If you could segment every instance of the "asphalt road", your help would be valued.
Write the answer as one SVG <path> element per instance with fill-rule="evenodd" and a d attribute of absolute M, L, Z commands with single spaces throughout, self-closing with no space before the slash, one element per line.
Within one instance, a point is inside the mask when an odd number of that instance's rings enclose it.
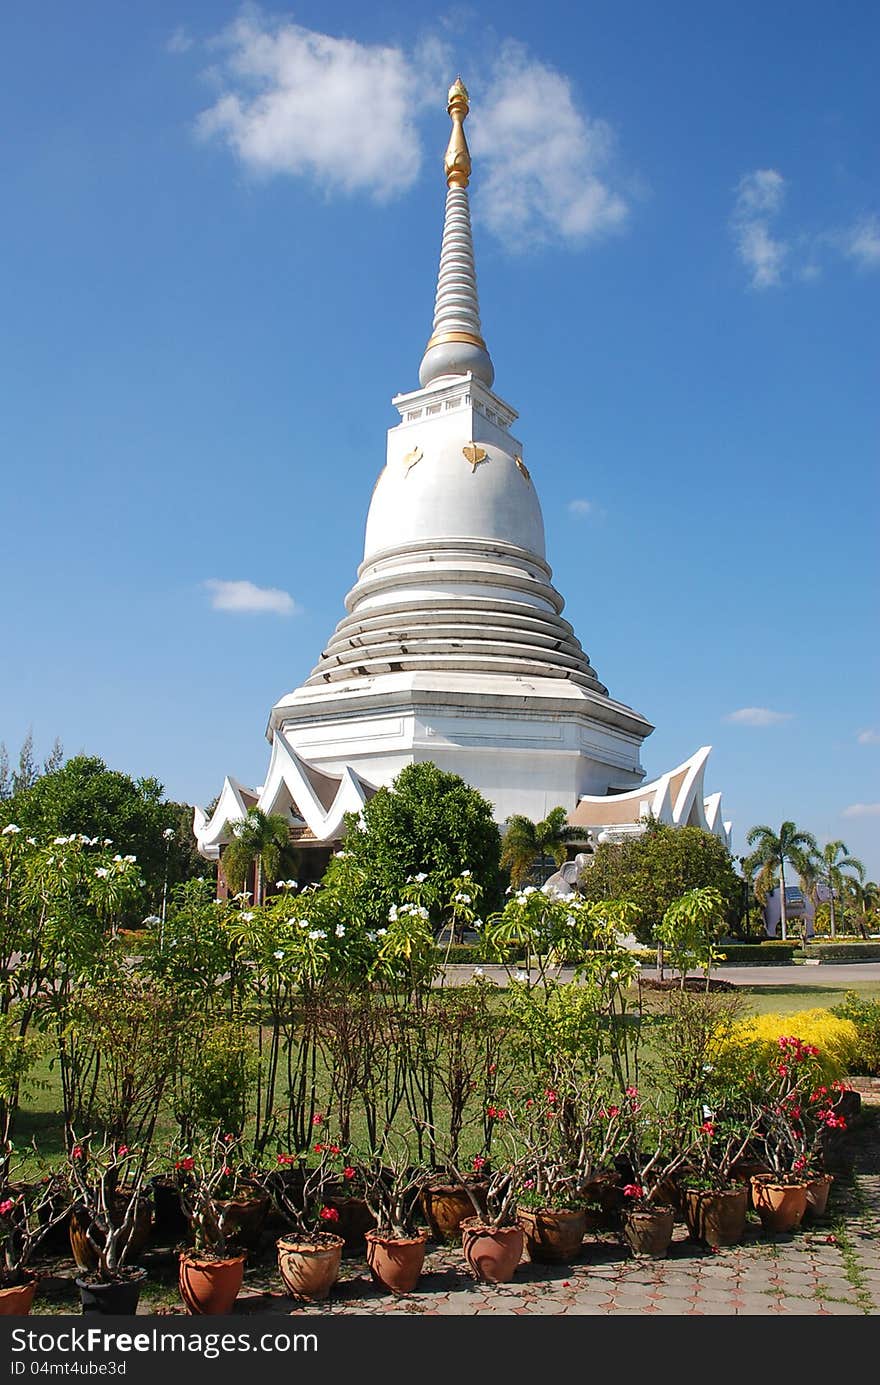
<path fill-rule="evenodd" d="M 880 985 L 880 962 L 860 962 L 856 963 L 821 963 L 814 965 L 719 966 L 713 969 L 712 976 L 745 986 L 764 986 L 773 987 L 782 985 L 846 987 L 856 983 Z M 446 967 L 448 979 L 458 983 L 471 979 L 475 970 L 474 966 L 456 964 Z M 506 968 L 486 965 L 482 969 L 483 975 L 503 985 L 508 978 Z M 656 969 L 644 966 L 642 974 L 646 978 L 656 978 Z M 573 975 L 571 969 L 562 969 L 560 980 L 571 980 Z"/>

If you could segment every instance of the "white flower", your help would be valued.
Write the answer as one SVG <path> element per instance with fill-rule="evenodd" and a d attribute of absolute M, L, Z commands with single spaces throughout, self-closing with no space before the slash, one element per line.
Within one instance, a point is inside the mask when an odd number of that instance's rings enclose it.
<path fill-rule="evenodd" d="M 121 862 L 124 858 L 118 853 L 113 856 L 113 861 L 117 863 Z"/>
<path fill-rule="evenodd" d="M 396 921 L 398 917 L 398 909 L 396 905 L 392 905 L 388 912 L 388 917 L 389 921 Z"/>
<path fill-rule="evenodd" d="M 459 892 L 454 897 L 454 901 L 458 903 L 469 904 L 471 901 L 471 896 L 465 893 Z"/>
<path fill-rule="evenodd" d="M 95 875 L 99 878 L 104 879 L 108 877 L 110 873 L 109 869 L 105 867 L 95 868 Z"/>
<path fill-rule="evenodd" d="M 297 887 L 298 882 L 294 879 L 289 879 L 285 882 L 288 888 L 293 889 Z"/>
<path fill-rule="evenodd" d="M 523 895 L 527 897 L 531 894 L 536 893 L 536 887 L 531 885 L 527 885 L 522 891 Z"/>
<path fill-rule="evenodd" d="M 515 974 L 515 980 L 522 982 L 528 980 L 528 972 L 522 970 L 518 970 Z"/>
<path fill-rule="evenodd" d="M 368 931 L 366 934 L 367 941 L 371 943 L 375 942 L 377 937 L 376 932 L 372 931 Z"/>
<path fill-rule="evenodd" d="M 340 938 L 344 937 L 346 931 L 344 925 L 338 924 L 335 928 L 334 932 L 336 937 Z"/>
<path fill-rule="evenodd" d="M 172 840 L 175 836 L 175 830 L 169 827 L 163 830 L 163 839 L 167 841 Z"/>
<path fill-rule="evenodd" d="M 251 898 L 251 892 L 246 891 L 242 891 L 233 896 L 234 900 L 237 901 L 245 902 Z"/>
<path fill-rule="evenodd" d="M 610 978 L 614 980 L 619 979 L 619 974 L 616 970 L 610 971 Z"/>
<path fill-rule="evenodd" d="M 478 930 L 482 928 L 483 924 L 483 920 L 481 918 L 477 918 L 473 920 L 472 926 L 474 930 Z"/>
<path fill-rule="evenodd" d="M 702 1069 L 704 1073 L 711 1074 L 714 1070 L 713 1065 L 709 1064 L 705 1064 Z"/>
<path fill-rule="evenodd" d="M 159 916 L 152 914 L 145 917 L 142 921 L 145 926 L 153 926 L 158 924 L 162 921 Z"/>
<path fill-rule="evenodd" d="M 484 975 L 484 971 L 482 967 L 475 967 L 473 970 L 473 977 L 481 977 Z"/>
<path fill-rule="evenodd" d="M 136 855 L 127 855 L 123 858 L 126 863 L 134 863 L 136 860 Z"/>
<path fill-rule="evenodd" d="M 278 960 L 282 960 L 284 956 L 283 950 L 278 949 L 273 952 L 273 957 Z"/>
<path fill-rule="evenodd" d="M 37 846 L 37 839 L 33 837 L 28 836 L 26 840 L 28 845 Z M 10 829 L 4 829 L 7 831 Z M 16 831 L 21 829 L 15 829 Z"/>
<path fill-rule="evenodd" d="M 387 928 L 382 928 L 377 930 L 375 935 L 377 938 L 385 936 L 387 933 Z"/>
<path fill-rule="evenodd" d="M 633 964 L 635 968 L 640 969 L 642 968 L 642 962 L 636 959 Z"/>
<path fill-rule="evenodd" d="M 254 912 L 242 912 L 241 915 L 242 920 L 249 922 L 253 920 L 254 916 Z"/>
<path fill-rule="evenodd" d="M 65 836 L 60 836 L 53 839 L 53 845 L 62 846 L 68 844 L 68 838 Z"/>
<path fill-rule="evenodd" d="M 416 874 L 413 878 L 414 882 L 419 883 L 423 882 L 427 879 L 427 875 L 424 871 Z"/>
<path fill-rule="evenodd" d="M 464 870 L 461 874 L 461 878 L 471 878 L 471 870 Z"/>
<path fill-rule="evenodd" d="M 710 1120 L 714 1117 L 714 1111 L 707 1105 L 703 1103 L 702 1108 L 703 1119 Z"/>
<path fill-rule="evenodd" d="M 12 835 L 20 833 L 21 829 L 17 825 L 10 823 L 2 829 L 2 833 L 0 835 Z"/>
<path fill-rule="evenodd" d="M 309 938 L 312 940 L 324 940 L 327 936 L 326 931 L 319 929 L 314 929 L 309 931 Z"/>

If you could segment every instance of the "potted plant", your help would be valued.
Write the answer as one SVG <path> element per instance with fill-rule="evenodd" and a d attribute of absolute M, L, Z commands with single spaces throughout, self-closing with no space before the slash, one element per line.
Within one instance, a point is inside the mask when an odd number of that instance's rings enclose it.
<path fill-rule="evenodd" d="M 143 1230 L 144 1208 L 149 1218 L 149 1205 L 143 1190 L 146 1168 L 143 1156 L 125 1145 L 108 1142 L 96 1149 L 91 1148 L 91 1136 L 74 1143 L 69 1156 L 69 1167 L 74 1196 L 71 1219 L 71 1244 L 86 1263 L 75 1282 L 80 1292 L 83 1313 L 134 1314 L 147 1270 L 129 1262 L 144 1247 L 139 1235 Z"/>
<path fill-rule="evenodd" d="M 512 1279 L 521 1260 L 524 1246 L 524 1231 L 517 1215 L 517 1182 L 515 1166 L 505 1165 L 486 1176 L 486 1158 L 478 1154 L 473 1161 L 473 1173 L 481 1179 L 479 1196 L 474 1193 L 472 1180 L 451 1166 L 451 1171 L 467 1194 L 472 1205 L 473 1215 L 463 1220 L 460 1226 L 464 1258 L 477 1279 L 487 1283 L 506 1283 Z"/>
<path fill-rule="evenodd" d="M 818 1047 L 803 1042 L 795 1036 L 779 1036 L 778 1052 L 764 1070 L 754 1075 L 753 1098 L 758 1142 L 771 1172 L 752 1176 L 751 1181 L 753 1200 L 764 1230 L 773 1234 L 789 1233 L 799 1226 L 807 1209 L 808 1188 L 812 1177 L 821 1171 L 817 1168 L 823 1130 L 846 1119 L 835 1114 L 833 1098 L 819 1087 Z"/>
<path fill-rule="evenodd" d="M 755 1133 L 756 1118 L 738 1117 L 731 1112 L 720 1111 L 706 1116 L 696 1128 L 694 1168 L 685 1175 L 683 1194 L 684 1211 L 691 1239 L 713 1247 L 734 1245 L 741 1241 L 746 1230 L 749 1205 L 749 1186 L 735 1175 L 733 1170 L 745 1157 Z"/>
<path fill-rule="evenodd" d="M 376 1222 L 375 1229 L 366 1232 L 367 1262 L 374 1283 L 394 1293 L 409 1293 L 415 1288 L 421 1275 L 429 1233 L 417 1227 L 416 1220 L 420 1192 L 428 1172 L 424 1165 L 412 1164 L 409 1151 L 404 1143 L 393 1144 L 387 1133 L 380 1146 L 365 1159 L 357 1162 L 367 1204 Z"/>
<path fill-rule="evenodd" d="M 51 1230 L 67 1216 L 69 1209 L 69 1184 L 62 1172 L 47 1172 L 37 1181 L 18 1181 L 15 1175 L 21 1171 L 21 1161 L 13 1161 L 12 1146 L 8 1144 L 3 1162 L 6 1173 L 0 1196 L 0 1315 L 27 1315 L 30 1311 L 37 1285 L 37 1276 L 29 1269 L 31 1259 Z"/>
<path fill-rule="evenodd" d="M 621 1108 L 622 1136 L 621 1151 L 632 1177 L 624 1186 L 623 1235 L 635 1258 L 665 1258 L 674 1233 L 675 1209 L 670 1200 L 670 1192 L 675 1174 L 690 1158 L 693 1145 L 676 1115 L 643 1104 L 636 1088 L 630 1087 Z"/>
<path fill-rule="evenodd" d="M 193 1239 L 193 1246 L 179 1251 L 179 1290 L 188 1311 L 194 1315 L 222 1315 L 230 1312 L 243 1282 L 246 1253 L 240 1249 L 236 1240 L 238 1225 L 234 1217 L 235 1201 L 243 1176 L 239 1162 L 242 1140 L 234 1136 L 221 1134 L 218 1129 L 191 1153 L 183 1155 L 176 1162 L 181 1201 Z"/>
<path fill-rule="evenodd" d="M 278 1239 L 276 1243 L 279 1270 L 287 1292 L 293 1297 L 308 1302 L 320 1301 L 326 1298 L 339 1276 L 344 1239 L 338 1232 L 339 1210 L 327 1204 L 326 1193 L 336 1175 L 335 1163 L 342 1157 L 341 1147 L 332 1141 L 322 1140 L 315 1147 L 319 1162 L 310 1167 L 303 1157 L 281 1153 L 277 1157 L 276 1169 L 265 1174 L 263 1183 L 277 1210 L 292 1228 L 291 1233 Z M 293 1166 L 299 1176 L 292 1180 L 284 1175 Z"/>

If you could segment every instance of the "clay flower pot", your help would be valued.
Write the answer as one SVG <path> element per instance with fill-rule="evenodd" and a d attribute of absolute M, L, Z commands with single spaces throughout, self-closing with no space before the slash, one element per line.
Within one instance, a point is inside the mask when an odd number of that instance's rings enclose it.
<path fill-rule="evenodd" d="M 233 1199 L 217 1200 L 215 1204 L 217 1211 L 224 1216 L 224 1232 L 228 1243 L 233 1243 L 245 1249 L 254 1249 L 258 1247 L 271 1202 L 270 1196 L 256 1188 L 242 1187 Z"/>
<path fill-rule="evenodd" d="M 834 1178 L 832 1174 L 824 1173 L 810 1179 L 807 1184 L 807 1204 L 804 1215 L 809 1220 L 822 1217 L 826 1212 L 830 1191 Z"/>
<path fill-rule="evenodd" d="M 456 1244 L 461 1240 L 461 1225 L 463 1221 L 475 1217 L 474 1206 L 465 1188 L 457 1184 L 428 1184 L 420 1191 L 420 1201 L 434 1240 Z M 485 1208 L 485 1182 L 480 1183 L 472 1182 L 469 1187 L 480 1207 Z"/>
<path fill-rule="evenodd" d="M 98 1257 L 88 1238 L 88 1230 L 93 1220 L 82 1207 L 74 1207 L 71 1211 L 69 1222 L 69 1238 L 72 1256 L 77 1269 L 83 1274 L 94 1272 L 98 1264 Z M 129 1234 L 126 1255 L 127 1260 L 134 1261 L 147 1246 L 153 1223 L 153 1210 L 149 1194 L 145 1193 L 138 1200 L 134 1222 Z M 124 1215 L 128 1196 L 123 1190 L 116 1196 L 115 1205 L 121 1219 Z"/>
<path fill-rule="evenodd" d="M 597 1172 L 591 1178 L 581 1185 L 580 1193 L 586 1204 L 597 1204 L 586 1209 L 586 1230 L 591 1231 L 619 1227 L 621 1213 L 624 1201 L 620 1179 L 617 1171 L 612 1169 Z"/>
<path fill-rule="evenodd" d="M 344 1241 L 343 1237 L 325 1233 L 313 1241 L 302 1240 L 294 1235 L 280 1238 L 276 1243 L 279 1271 L 286 1290 L 290 1296 L 302 1301 L 313 1302 L 324 1300 L 339 1277 Z"/>
<path fill-rule="evenodd" d="M 623 1229 L 625 1238 L 634 1257 L 655 1259 L 666 1258 L 674 1232 L 675 1210 L 670 1206 L 648 1204 L 644 1206 L 631 1206 L 623 1212 Z"/>
<path fill-rule="evenodd" d="M 24 1316 L 30 1313 L 37 1285 L 37 1280 L 35 1276 L 25 1276 L 22 1283 L 0 1289 L 0 1315 L 11 1315 Z"/>
<path fill-rule="evenodd" d="M 786 1184 L 776 1181 L 774 1175 L 757 1175 L 752 1178 L 753 1200 L 764 1230 L 771 1233 L 786 1233 L 794 1230 L 800 1225 L 807 1205 L 807 1183 Z"/>
<path fill-rule="evenodd" d="M 79 1291 L 83 1314 L 118 1315 L 135 1315 L 143 1282 L 146 1277 L 146 1270 L 142 1268 L 132 1268 L 120 1278 L 109 1282 L 91 1281 L 86 1277 L 78 1277 L 75 1282 Z"/>
<path fill-rule="evenodd" d="M 744 1183 L 734 1188 L 718 1190 L 710 1189 L 686 1189 L 684 1193 L 686 1219 L 691 1239 L 713 1247 L 727 1246 L 738 1244 L 745 1234 L 749 1202 L 749 1189 Z"/>
<path fill-rule="evenodd" d="M 506 1283 L 512 1279 L 521 1260 L 525 1241 L 524 1232 L 520 1225 L 494 1228 L 484 1225 L 478 1217 L 463 1220 L 461 1226 L 462 1248 L 466 1261 L 478 1279 L 487 1283 Z"/>
<path fill-rule="evenodd" d="M 586 1229 L 586 1211 L 582 1209 L 573 1210 L 544 1208 L 536 1210 L 520 1208 L 518 1212 L 518 1220 L 524 1231 L 526 1250 L 531 1261 L 539 1263 L 567 1263 L 575 1259 L 580 1254 Z"/>
<path fill-rule="evenodd" d="M 245 1258 L 243 1254 L 222 1259 L 211 1259 L 194 1251 L 181 1253 L 179 1260 L 179 1290 L 184 1303 L 191 1315 L 223 1315 L 230 1313 L 243 1281 Z"/>
<path fill-rule="evenodd" d="M 411 1237 L 397 1238 L 385 1235 L 376 1230 L 366 1232 L 366 1257 L 371 1276 L 377 1285 L 394 1293 L 409 1293 L 415 1288 L 421 1275 L 428 1239 L 427 1233 L 419 1233 Z"/>

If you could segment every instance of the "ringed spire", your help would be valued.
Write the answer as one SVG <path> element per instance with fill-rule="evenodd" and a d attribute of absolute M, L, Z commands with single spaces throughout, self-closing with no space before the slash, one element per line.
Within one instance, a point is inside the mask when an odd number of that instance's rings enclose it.
<path fill-rule="evenodd" d="M 494 379 L 494 368 L 481 331 L 468 195 L 467 191 L 472 164 L 463 126 L 470 107 L 468 94 L 460 75 L 449 89 L 447 110 L 452 120 L 452 130 L 444 158 L 447 192 L 432 334 L 427 344 L 420 367 L 419 378 L 422 388 L 442 377 L 472 374 L 491 389 Z"/>

